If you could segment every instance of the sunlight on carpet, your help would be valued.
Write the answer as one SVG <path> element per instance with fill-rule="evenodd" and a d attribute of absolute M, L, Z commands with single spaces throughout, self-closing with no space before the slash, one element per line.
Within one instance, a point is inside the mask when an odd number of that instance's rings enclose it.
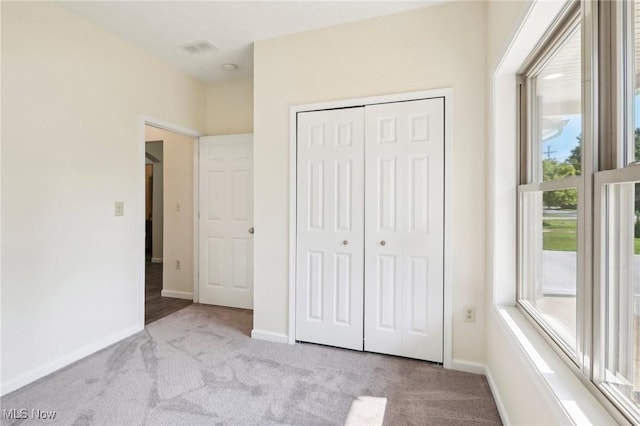
<path fill-rule="evenodd" d="M 360 396 L 352 403 L 349 413 L 345 422 L 345 426 L 355 426 L 366 425 L 373 426 L 382 425 L 384 417 L 387 398 L 382 397 Z"/>

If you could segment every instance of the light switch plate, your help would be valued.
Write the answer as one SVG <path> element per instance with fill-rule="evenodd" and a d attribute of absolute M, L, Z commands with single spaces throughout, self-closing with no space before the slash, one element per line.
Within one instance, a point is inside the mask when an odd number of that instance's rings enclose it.
<path fill-rule="evenodd" d="M 114 216 L 124 216 L 124 202 L 122 201 L 116 201 L 114 204 Z"/>

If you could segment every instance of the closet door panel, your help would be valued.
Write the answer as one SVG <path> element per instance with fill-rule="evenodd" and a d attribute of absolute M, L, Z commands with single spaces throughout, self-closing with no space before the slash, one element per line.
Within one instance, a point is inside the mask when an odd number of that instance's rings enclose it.
<path fill-rule="evenodd" d="M 363 108 L 298 113 L 297 156 L 297 201 L 296 312 L 296 340 L 363 350 L 363 296 L 364 190 L 364 114 Z"/>
<path fill-rule="evenodd" d="M 434 361 L 442 362 L 443 317 L 444 167 L 444 102 L 442 98 L 374 105 L 365 107 L 365 295 L 365 350 Z"/>

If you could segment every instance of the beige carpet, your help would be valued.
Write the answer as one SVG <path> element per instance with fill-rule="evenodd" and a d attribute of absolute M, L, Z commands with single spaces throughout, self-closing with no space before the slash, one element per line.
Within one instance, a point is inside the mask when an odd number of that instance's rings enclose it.
<path fill-rule="evenodd" d="M 249 339 L 252 320 L 251 311 L 200 305 L 193 305 L 149 325 L 140 333 L 2 398 L 2 409 L 56 410 L 55 424 L 68 425 L 256 425 L 279 424 L 308 425 L 373 424 L 468 425 L 501 423 L 487 381 L 483 376 L 445 370 L 427 362 L 306 344 L 292 346 Z M 18 421 L 3 419 L 2 424 L 43 424 L 47 423 L 33 418 Z"/>

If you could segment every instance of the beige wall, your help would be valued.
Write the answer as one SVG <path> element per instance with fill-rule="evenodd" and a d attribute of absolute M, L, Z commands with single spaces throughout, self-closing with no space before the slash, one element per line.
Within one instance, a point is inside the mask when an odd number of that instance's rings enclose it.
<path fill-rule="evenodd" d="M 485 167 L 485 109 L 486 105 L 485 40 L 485 4 L 481 2 L 457 2 L 402 14 L 314 31 L 256 43 L 254 60 L 255 214 L 255 291 L 254 326 L 255 330 L 285 335 L 288 327 L 288 297 L 289 105 L 447 87 L 454 88 L 453 169 L 453 221 L 455 225 L 451 242 L 455 248 L 453 262 L 453 357 L 461 360 L 484 362 L 485 348 L 484 312 L 485 270 Z M 476 305 L 477 311 L 476 323 L 462 323 L 463 305 Z"/>
<path fill-rule="evenodd" d="M 212 135 L 253 133 L 253 79 L 237 79 L 208 84 L 206 90 L 206 135 Z"/>
<path fill-rule="evenodd" d="M 490 77 L 495 70 L 506 51 L 522 21 L 532 4 L 532 0 L 520 0 L 518 1 L 488 1 L 487 6 L 487 45 L 486 49 L 487 57 L 487 65 Z"/>
<path fill-rule="evenodd" d="M 194 139 L 192 138 L 150 126 L 146 126 L 146 140 L 161 140 L 163 144 L 163 295 L 171 297 L 193 298 L 193 219 L 194 215 L 193 206 L 193 160 Z M 180 269 L 176 268 L 176 261 L 180 262 Z M 178 203 L 180 207 L 178 212 Z"/>
<path fill-rule="evenodd" d="M 205 85 L 70 13 L 51 2 L 2 2 L 2 224 L 1 353 L 2 393 L 35 379 L 143 328 L 144 206 L 144 151 L 139 116 L 143 114 L 188 128 L 204 131 Z M 124 201 L 124 217 L 114 217 L 114 201 Z"/>
<path fill-rule="evenodd" d="M 493 381 L 494 390 L 503 406 L 505 418 L 514 424 L 558 424 L 556 414 L 549 403 L 552 399 L 549 394 L 545 394 L 534 378 L 536 374 L 524 355 L 521 347 L 517 345 L 497 314 L 491 314 L 495 309 L 493 301 L 499 299 L 501 303 L 513 304 L 512 297 L 499 295 L 494 298 L 493 279 L 497 275 L 490 270 L 490 276 L 486 283 L 487 319 L 487 369 Z M 489 73 L 490 92 L 493 92 L 492 77 L 531 4 L 531 1 L 512 2 L 501 1 L 489 3 L 487 13 L 487 65 Z M 491 240 L 489 243 L 487 265 L 496 265 L 491 248 Z M 515 163 L 515 158 L 507 158 L 502 160 Z M 488 118 L 490 124 L 493 112 L 489 111 Z M 489 139 L 493 133 L 489 125 Z M 493 183 L 489 179 L 487 185 L 489 188 Z M 511 285 L 515 287 L 515 276 Z M 494 209 L 493 205 L 489 203 L 489 208 Z M 504 152 L 502 157 L 510 155 Z M 487 215 L 491 217 L 490 210 Z M 491 227 L 489 221 L 487 226 Z M 514 144 L 516 139 L 514 134 Z"/>

